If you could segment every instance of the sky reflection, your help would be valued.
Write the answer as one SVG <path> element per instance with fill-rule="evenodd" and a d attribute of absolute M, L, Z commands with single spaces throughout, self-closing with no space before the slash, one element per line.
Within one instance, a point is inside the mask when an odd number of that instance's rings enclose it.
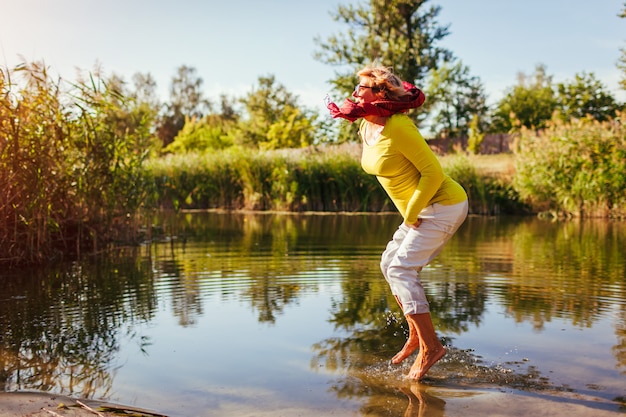
<path fill-rule="evenodd" d="M 477 410 L 483 408 L 483 399 L 502 391 L 534 396 L 537 402 L 554 408 L 554 415 L 585 415 L 594 401 L 593 413 L 618 413 L 626 395 L 626 340 L 625 225 L 618 223 L 554 224 L 535 219 L 469 218 L 441 255 L 422 274 L 437 329 L 449 347 L 449 353 L 420 385 L 404 380 L 412 358 L 400 366 L 389 366 L 389 359 L 404 343 L 406 326 L 378 269 L 380 253 L 399 222 L 398 216 L 307 216 L 256 214 L 188 213 L 161 219 L 165 232 L 163 241 L 93 262 L 77 263 L 54 270 L 26 271 L 4 276 L 0 283 L 0 323 L 3 330 L 0 348 L 0 375 L 4 390 L 38 390 L 98 398 L 155 409 L 173 416 L 201 416 L 280 415 L 420 415 L 447 415 L 469 397 Z M 505 416 L 522 415 L 513 406 Z"/>

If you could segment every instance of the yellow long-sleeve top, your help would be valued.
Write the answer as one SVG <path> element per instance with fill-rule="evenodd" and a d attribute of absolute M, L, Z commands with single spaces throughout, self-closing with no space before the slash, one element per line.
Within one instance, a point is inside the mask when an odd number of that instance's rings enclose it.
<path fill-rule="evenodd" d="M 465 191 L 459 184 L 445 174 L 437 158 L 411 119 L 404 114 L 396 114 L 388 118 L 377 142 L 371 146 L 364 142 L 361 164 L 365 172 L 375 175 L 402 216 L 407 224 L 413 224 L 417 221 L 419 213 L 427 206 L 436 203 L 447 205 L 457 204 L 467 199 Z M 364 119 L 359 128 L 363 128 Z"/>

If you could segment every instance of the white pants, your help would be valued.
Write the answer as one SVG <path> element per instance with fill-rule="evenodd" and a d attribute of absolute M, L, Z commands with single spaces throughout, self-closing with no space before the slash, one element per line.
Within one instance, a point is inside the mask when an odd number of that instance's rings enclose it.
<path fill-rule="evenodd" d="M 430 263 L 466 219 L 468 212 L 468 204 L 467 200 L 461 203 L 450 205 L 433 204 L 423 209 L 419 215 L 421 222 L 417 229 L 410 228 L 403 223 L 399 227 L 383 253 L 380 265 L 383 274 L 390 286 L 392 294 L 397 297 L 402 305 L 404 315 L 429 313 L 429 305 L 423 287 L 419 278 L 419 274 L 423 267 Z"/>

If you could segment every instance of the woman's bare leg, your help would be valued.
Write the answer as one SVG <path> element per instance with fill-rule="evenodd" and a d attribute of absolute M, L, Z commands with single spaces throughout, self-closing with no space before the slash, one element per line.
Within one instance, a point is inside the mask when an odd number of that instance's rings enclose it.
<path fill-rule="evenodd" d="M 399 364 L 414 352 L 420 346 L 420 342 L 419 335 L 415 326 L 413 322 L 407 319 L 407 324 L 409 328 L 409 335 L 407 341 L 403 347 L 391 360 L 392 364 Z M 397 296 L 395 296 L 397 302 L 402 310 L 402 304 Z"/>
<path fill-rule="evenodd" d="M 392 364 L 399 364 L 412 354 L 416 350 L 420 347 L 420 341 L 417 330 L 411 322 L 407 321 L 409 328 L 409 335 L 407 341 L 403 347 L 391 360 Z"/>
<path fill-rule="evenodd" d="M 437 337 L 431 318 L 430 313 L 423 313 L 421 314 L 411 314 L 406 316 L 408 321 L 412 322 L 417 331 L 420 342 L 420 352 L 409 372 L 408 378 L 418 380 L 424 377 L 430 368 L 445 355 L 446 350 Z"/>

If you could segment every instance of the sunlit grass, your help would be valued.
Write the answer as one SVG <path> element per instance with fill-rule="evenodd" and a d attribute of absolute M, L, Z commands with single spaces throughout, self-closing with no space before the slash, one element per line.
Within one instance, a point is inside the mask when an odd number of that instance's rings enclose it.
<path fill-rule="evenodd" d="M 367 212 L 393 211 L 394 207 L 374 177 L 364 172 L 360 164 L 360 145 L 353 143 L 274 151 L 254 151 L 249 149 L 235 148 L 202 154 L 196 153 L 173 155 L 150 161 L 149 166 L 157 185 L 157 206 L 179 209 L 208 209 L 215 208 L 292 211 Z M 444 169 L 465 188 L 469 195 L 471 212 L 479 214 L 498 214 L 527 212 L 527 208 L 520 202 L 511 186 L 512 155 L 504 155 L 484 157 L 461 155 L 451 155 L 441 158 Z"/>
<path fill-rule="evenodd" d="M 502 153 L 498 154 L 481 155 L 471 154 L 465 155 L 469 162 L 475 168 L 477 175 L 499 178 L 504 180 L 511 181 L 515 174 L 515 156 L 511 153 Z M 447 155 L 440 158 L 443 164 L 445 164 L 447 160 L 456 158 L 456 155 Z"/>
<path fill-rule="evenodd" d="M 516 149 L 516 174 L 514 178 L 514 186 L 523 198 L 536 204 L 546 205 L 546 210 L 556 216 L 605 217 L 626 218 L 626 130 L 618 116 L 615 120 L 600 122 L 587 118 L 564 123 L 556 119 L 545 129 L 539 132 L 524 130 L 520 133 Z"/>

